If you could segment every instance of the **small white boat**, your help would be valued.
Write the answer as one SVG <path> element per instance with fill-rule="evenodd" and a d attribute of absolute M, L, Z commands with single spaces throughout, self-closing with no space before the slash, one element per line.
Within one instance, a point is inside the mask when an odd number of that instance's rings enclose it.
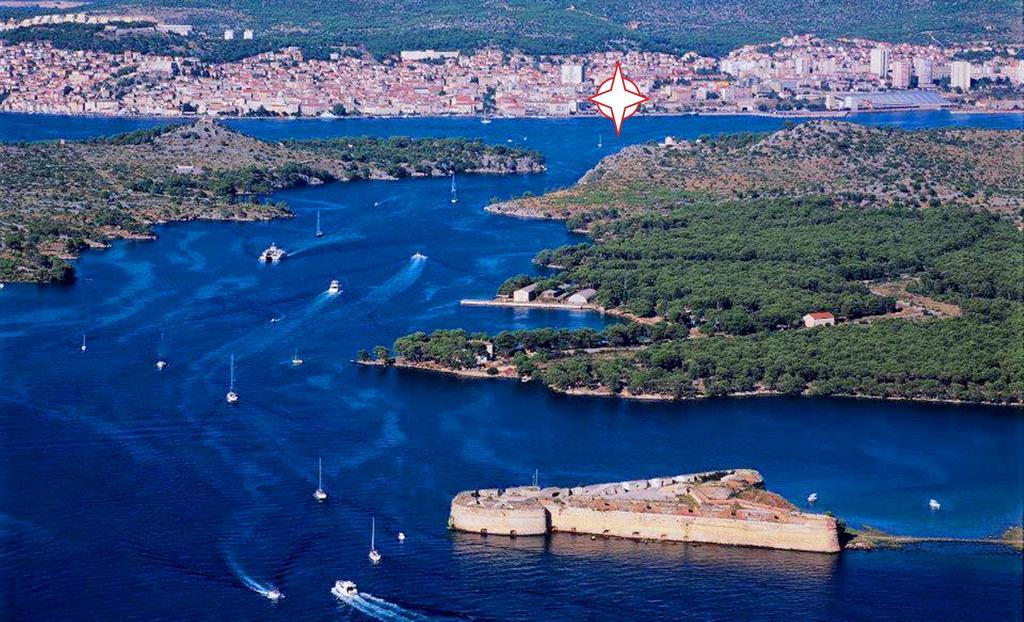
<path fill-rule="evenodd" d="M 277 263 L 286 256 L 286 252 L 282 248 L 277 247 L 275 243 L 272 243 L 268 248 L 263 251 L 259 257 L 259 260 L 263 263 Z"/>
<path fill-rule="evenodd" d="M 234 390 L 235 377 L 234 374 L 234 354 L 231 355 L 230 370 L 230 379 L 229 390 L 225 397 L 228 404 L 234 404 L 238 402 L 239 398 L 238 394 Z"/>
<path fill-rule="evenodd" d="M 398 532 L 397 537 L 397 538 L 400 543 L 405 541 L 406 537 L 404 533 L 405 532 Z"/>
<path fill-rule="evenodd" d="M 491 123 L 491 119 L 489 117 L 485 116 L 481 118 L 481 123 L 484 124 L 489 124 Z"/>
<path fill-rule="evenodd" d="M 811 493 L 807 498 L 807 503 L 810 504 L 814 504 L 818 499 L 818 494 L 816 493 Z"/>
<path fill-rule="evenodd" d="M 299 366 L 303 364 L 304 360 L 298 357 L 297 350 L 295 350 L 291 362 L 293 366 Z"/>
<path fill-rule="evenodd" d="M 321 211 L 317 210 L 317 219 L 315 233 L 315 237 L 319 238 L 325 235 L 321 228 L 320 219 L 320 212 Z"/>
<path fill-rule="evenodd" d="M 283 598 L 283 594 L 276 588 L 272 588 L 264 594 L 270 600 L 275 602 L 282 598 Z"/>
<path fill-rule="evenodd" d="M 929 500 L 929 504 L 928 504 L 931 510 L 936 511 L 940 510 L 941 509 L 941 505 L 935 498 Z"/>
<path fill-rule="evenodd" d="M 599 139 L 597 145 L 598 148 L 602 148 L 603 146 L 603 136 L 601 135 L 599 135 Z"/>
<path fill-rule="evenodd" d="M 450 201 L 452 204 L 456 204 L 458 200 L 457 198 L 456 189 L 455 175 L 454 170 L 451 175 L 451 187 L 450 191 L 451 195 Z"/>
<path fill-rule="evenodd" d="M 412 255 L 411 259 L 418 261 L 426 260 L 429 257 L 419 252 L 417 252 L 413 255 Z"/>
<path fill-rule="evenodd" d="M 84 333 L 82 337 L 82 342 L 80 348 L 81 351 L 84 352 L 87 350 L 86 340 L 86 336 Z"/>
<path fill-rule="evenodd" d="M 322 459 L 318 459 L 319 466 L 318 481 L 318 486 L 313 495 L 316 501 L 321 502 L 326 501 L 328 497 L 327 493 L 324 490 L 322 484 Z"/>
<path fill-rule="evenodd" d="M 332 280 L 327 291 L 329 295 L 335 295 L 341 292 L 340 284 L 338 280 Z"/>
<path fill-rule="evenodd" d="M 349 600 L 358 596 L 358 592 L 356 584 L 351 581 L 338 579 L 331 589 L 331 594 L 342 600 Z"/>
<path fill-rule="evenodd" d="M 272 324 L 276 323 L 280 321 L 280 318 L 276 316 L 270 318 L 269 322 Z"/>
<path fill-rule="evenodd" d="M 163 360 L 158 360 L 156 363 L 156 368 L 160 371 L 161 371 L 166 368 L 167 364 L 167 362 Z"/>
<path fill-rule="evenodd" d="M 380 206 L 381 202 L 379 201 L 375 201 L 374 203 L 374 207 L 376 207 Z"/>
<path fill-rule="evenodd" d="M 371 562 L 375 564 L 380 562 L 382 558 L 381 554 L 376 550 L 375 545 L 375 516 L 372 520 L 371 541 L 371 546 L 369 551 L 368 556 Z"/>

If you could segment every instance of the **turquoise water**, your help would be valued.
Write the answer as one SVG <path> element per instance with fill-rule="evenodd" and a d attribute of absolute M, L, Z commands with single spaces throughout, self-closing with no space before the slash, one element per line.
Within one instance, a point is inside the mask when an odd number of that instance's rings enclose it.
<path fill-rule="evenodd" d="M 504 381 L 470 381 L 400 371 L 356 368 L 347 361 L 357 352 L 413 330 L 459 326 L 479 330 L 551 325 L 601 327 L 596 315 L 459 307 L 459 298 L 489 295 L 509 275 L 533 270 L 529 260 L 541 248 L 580 241 L 560 224 L 496 217 L 482 211 L 488 200 L 565 187 L 619 145 L 603 120 L 529 120 L 401 119 L 325 121 L 230 121 L 231 126 L 264 138 L 357 134 L 458 135 L 538 148 L 548 157 L 549 173 L 522 177 L 465 176 L 459 180 L 459 204 L 448 204 L 447 179 L 352 183 L 280 192 L 297 217 L 268 223 L 189 223 L 159 227 L 157 242 L 118 242 L 109 251 L 85 253 L 74 286 L 9 286 L 0 293 L 0 617 L 11 619 L 664 619 L 724 620 L 1021 619 L 1022 558 L 1008 549 L 967 545 L 917 545 L 904 550 L 830 556 L 721 547 L 598 541 L 567 536 L 510 540 L 450 534 L 445 528 L 449 498 L 460 489 L 526 483 L 539 468 L 541 483 L 567 485 L 736 466 L 757 467 L 771 488 L 797 501 L 817 491 L 820 511 L 830 510 L 850 522 L 916 535 L 988 536 L 1022 520 L 1024 483 L 1024 420 L 1015 409 L 823 399 L 738 399 L 678 404 L 641 404 L 554 395 L 540 387 Z M 622 142 L 774 128 L 782 122 L 762 117 L 647 117 L 628 121 Z M 0 115 L 0 139 L 81 138 L 162 121 Z M 954 124 L 1017 128 L 1022 116 L 928 114 L 861 116 L 858 121 L 916 127 Z M 354 606 L 337 604 L 327 591 L 336 578 L 351 578 L 369 595 Z M 261 266 L 254 257 L 273 240 L 293 254 L 278 266 Z M 230 355 L 235 355 L 239 405 L 225 405 Z M 366 560 L 372 516 L 384 562 L 372 568 Z M 314 503 L 317 457 L 323 457 L 328 504 Z M 276 605 L 259 594 L 272 585 L 286 594 Z M 333 299 L 323 292 L 336 277 L 345 291 Z M 312 236 L 318 209 L 326 237 Z M 927 510 L 932 496 L 943 502 L 941 513 Z M 153 366 L 158 357 L 170 362 L 162 373 Z M 306 364 L 289 364 L 295 348 Z"/>

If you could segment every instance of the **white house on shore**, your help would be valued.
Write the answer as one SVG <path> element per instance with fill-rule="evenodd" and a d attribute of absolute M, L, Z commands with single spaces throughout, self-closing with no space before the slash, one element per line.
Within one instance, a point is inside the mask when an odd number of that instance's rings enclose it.
<path fill-rule="evenodd" d="M 836 321 L 834 315 L 828 312 L 811 312 L 802 317 L 805 327 L 811 328 L 820 326 L 835 325 Z"/>
<path fill-rule="evenodd" d="M 537 284 L 532 284 L 525 287 L 518 289 L 513 292 L 513 302 L 530 302 L 536 297 L 537 291 Z"/>

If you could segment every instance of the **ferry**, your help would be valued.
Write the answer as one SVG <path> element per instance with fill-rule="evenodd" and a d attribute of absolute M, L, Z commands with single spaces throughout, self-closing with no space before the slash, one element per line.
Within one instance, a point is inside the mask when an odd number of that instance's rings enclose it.
<path fill-rule="evenodd" d="M 277 247 L 275 243 L 272 243 L 269 247 L 262 252 L 259 257 L 260 262 L 265 263 L 278 263 L 286 256 L 286 252 L 282 248 Z"/>
<path fill-rule="evenodd" d="M 349 600 L 358 596 L 358 592 L 356 584 L 351 581 L 338 579 L 330 590 L 332 594 L 339 599 L 344 600 Z"/>
<path fill-rule="evenodd" d="M 327 291 L 331 295 L 336 295 L 341 292 L 340 284 L 338 280 L 334 279 L 336 280 L 332 280 Z"/>

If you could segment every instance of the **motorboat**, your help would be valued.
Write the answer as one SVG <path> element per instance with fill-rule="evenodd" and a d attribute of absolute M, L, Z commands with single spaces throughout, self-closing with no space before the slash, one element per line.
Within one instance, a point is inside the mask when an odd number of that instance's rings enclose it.
<path fill-rule="evenodd" d="M 397 538 L 400 543 L 405 541 L 406 537 L 404 533 L 405 532 L 398 532 L 397 537 Z"/>
<path fill-rule="evenodd" d="M 268 599 L 275 602 L 282 598 L 283 598 L 283 594 L 276 588 L 272 588 L 266 592 L 265 595 Z"/>
<path fill-rule="evenodd" d="M 814 504 L 818 499 L 818 494 L 816 493 L 811 493 L 807 498 L 807 503 L 810 504 Z"/>
<path fill-rule="evenodd" d="M 336 597 L 343 600 L 349 600 L 358 596 L 358 592 L 356 584 L 351 581 L 338 579 L 331 589 L 331 593 Z"/>
<path fill-rule="evenodd" d="M 340 282 L 336 279 L 331 281 L 328 290 L 327 289 L 328 294 L 335 295 L 341 292 Z"/>
<path fill-rule="evenodd" d="M 286 256 L 286 252 L 274 243 L 273 243 L 259 255 L 259 260 L 263 263 L 277 263 Z"/>
<path fill-rule="evenodd" d="M 158 360 L 156 363 L 156 368 L 160 371 L 161 371 L 166 368 L 167 364 L 167 362 L 163 360 Z"/>
<path fill-rule="evenodd" d="M 935 498 L 929 500 L 929 506 L 931 510 L 936 511 L 940 510 L 941 508 L 941 503 L 936 500 Z"/>
<path fill-rule="evenodd" d="M 328 499 L 328 495 L 324 490 L 322 484 L 322 459 L 318 459 L 319 464 L 318 475 L 318 485 L 317 489 L 313 492 L 314 499 L 319 502 L 323 502 Z"/>
<path fill-rule="evenodd" d="M 419 252 L 417 252 L 413 255 L 412 255 L 411 259 L 418 261 L 426 260 L 429 257 Z"/>

